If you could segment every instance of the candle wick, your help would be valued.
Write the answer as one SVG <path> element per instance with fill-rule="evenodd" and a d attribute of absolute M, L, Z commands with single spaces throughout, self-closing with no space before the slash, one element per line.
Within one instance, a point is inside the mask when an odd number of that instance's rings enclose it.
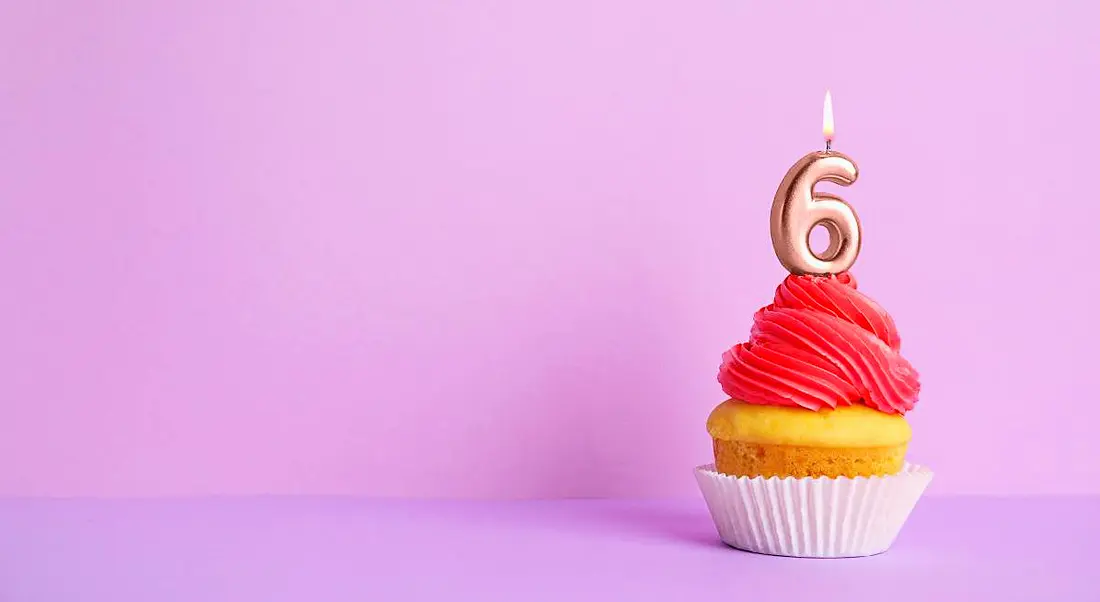
<path fill-rule="evenodd" d="M 831 143 L 832 143 L 831 139 L 826 139 L 825 153 L 826 152 L 830 152 L 831 150 Z"/>

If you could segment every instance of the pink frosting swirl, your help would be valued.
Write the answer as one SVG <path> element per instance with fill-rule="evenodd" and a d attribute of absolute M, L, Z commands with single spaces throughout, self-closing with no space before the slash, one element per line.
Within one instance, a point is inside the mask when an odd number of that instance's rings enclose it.
<path fill-rule="evenodd" d="M 833 276 L 789 275 L 777 289 L 773 303 L 756 312 L 749 341 L 724 352 L 718 378 L 724 391 L 732 398 L 755 404 L 794 406 L 815 410 L 862 403 L 883 412 L 903 414 L 912 409 L 917 401 L 920 387 L 918 374 L 900 354 L 900 338 L 890 315 L 875 302 L 858 291 L 854 277 L 847 272 Z"/>

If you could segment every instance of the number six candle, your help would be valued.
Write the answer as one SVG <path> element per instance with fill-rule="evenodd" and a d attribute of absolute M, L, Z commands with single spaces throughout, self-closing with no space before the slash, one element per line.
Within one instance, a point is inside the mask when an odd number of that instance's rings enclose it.
<path fill-rule="evenodd" d="M 813 152 L 803 157 L 790 168 L 776 192 L 771 211 L 771 234 L 774 250 L 779 260 L 786 269 L 795 275 L 812 274 L 820 275 L 841 273 L 851 268 L 861 249 L 861 227 L 855 211 L 841 197 L 813 190 L 815 185 L 822 181 L 848 186 L 858 179 L 858 168 L 851 158 L 830 148 L 834 132 L 831 96 L 827 91 L 824 104 L 823 131 L 826 141 L 826 151 Z M 810 247 L 810 232 L 819 224 L 828 231 L 829 244 L 826 250 L 818 255 Z"/>

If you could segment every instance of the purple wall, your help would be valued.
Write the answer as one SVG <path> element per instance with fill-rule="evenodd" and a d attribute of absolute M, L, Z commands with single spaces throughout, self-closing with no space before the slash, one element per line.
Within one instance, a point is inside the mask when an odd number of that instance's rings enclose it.
<path fill-rule="evenodd" d="M 861 180 L 844 194 L 863 219 L 865 244 L 854 271 L 863 289 L 893 313 L 924 384 L 910 457 L 938 469 L 934 492 L 1100 492 L 1098 375 L 1096 146 L 1100 137 L 1100 13 L 1087 2 L 801 2 L 799 9 L 738 1 L 682 3 L 643 0 L 527 2 L 10 2 L 0 8 L 0 494 L 97 495 L 316 493 L 491 497 L 695 494 L 690 468 L 710 457 L 705 415 L 722 397 L 715 376 L 721 351 L 746 337 L 752 316 L 785 274 L 769 248 L 768 213 L 772 194 L 790 163 L 819 146 L 822 92 L 833 89 L 839 148 L 860 162 Z"/>

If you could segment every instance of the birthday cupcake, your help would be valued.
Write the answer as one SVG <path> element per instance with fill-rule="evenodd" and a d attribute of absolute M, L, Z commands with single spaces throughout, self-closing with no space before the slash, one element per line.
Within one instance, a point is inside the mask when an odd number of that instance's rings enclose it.
<path fill-rule="evenodd" d="M 714 463 L 698 467 L 695 474 L 722 540 L 733 547 L 768 554 L 807 557 L 844 557 L 872 555 L 888 549 L 931 479 L 931 470 L 905 462 L 911 430 L 904 417 L 917 403 L 920 387 L 918 373 L 901 354 L 901 338 L 889 313 L 858 290 L 855 278 L 848 271 L 860 249 L 860 223 L 849 205 L 837 197 L 813 191 L 814 184 L 823 180 L 848 186 L 859 174 L 850 157 L 828 150 L 809 154 L 790 168 L 772 205 L 772 240 L 778 258 L 791 273 L 776 290 L 773 302 L 755 313 L 749 339 L 724 352 L 717 379 L 729 398 L 712 410 L 706 425 L 713 442 Z M 808 233 L 815 225 L 824 225 L 830 233 L 830 248 L 819 254 L 810 249 Z"/>
<path fill-rule="evenodd" d="M 902 415 L 913 408 L 919 392 L 918 374 L 900 354 L 900 338 L 891 317 L 877 304 L 857 291 L 855 279 L 847 272 L 835 276 L 791 275 L 778 287 L 772 304 L 756 312 L 750 339 L 724 353 L 718 379 L 730 399 L 711 412 L 707 426 L 714 443 L 716 470 L 724 474 L 753 477 L 871 477 L 900 472 L 912 431 Z"/>

